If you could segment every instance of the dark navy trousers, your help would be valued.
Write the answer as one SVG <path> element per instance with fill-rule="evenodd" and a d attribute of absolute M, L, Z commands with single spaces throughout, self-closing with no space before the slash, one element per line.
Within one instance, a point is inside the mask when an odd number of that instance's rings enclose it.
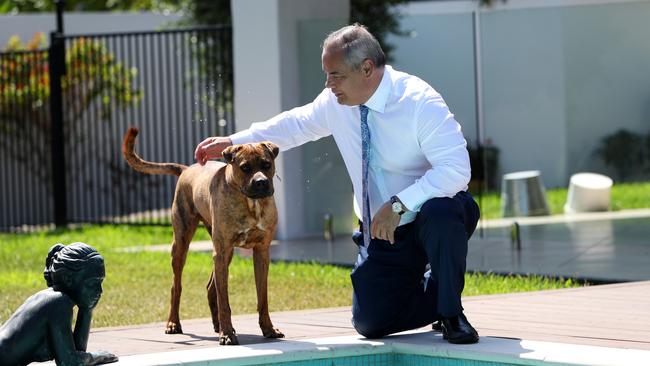
<path fill-rule="evenodd" d="M 359 334 L 369 338 L 377 338 L 394 333 L 426 326 L 442 317 L 450 317 L 462 313 L 461 295 L 464 285 L 468 241 L 475 229 L 480 215 L 478 206 L 469 193 L 461 191 L 452 198 L 434 198 L 424 203 L 413 222 L 398 227 L 395 232 L 395 243 L 376 239 L 372 239 L 367 249 L 363 247 L 362 229 L 353 235 L 353 239 L 360 247 L 359 259 L 351 274 L 353 289 L 352 322 Z M 430 271 L 424 271 L 427 264 L 431 266 Z"/>

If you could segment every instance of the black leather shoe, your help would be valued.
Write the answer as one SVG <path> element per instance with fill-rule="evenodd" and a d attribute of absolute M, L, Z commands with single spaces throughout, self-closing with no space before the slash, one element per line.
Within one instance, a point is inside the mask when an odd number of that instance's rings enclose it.
<path fill-rule="evenodd" d="M 443 338 L 449 342 L 455 344 L 467 344 L 476 343 L 480 340 L 477 332 L 469 322 L 463 313 L 462 313 L 457 316 L 449 318 L 442 318 L 441 323 Z"/>

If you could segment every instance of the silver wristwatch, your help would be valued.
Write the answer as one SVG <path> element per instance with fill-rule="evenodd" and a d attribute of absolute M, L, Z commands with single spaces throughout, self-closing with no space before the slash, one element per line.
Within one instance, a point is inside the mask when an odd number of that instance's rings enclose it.
<path fill-rule="evenodd" d="M 397 196 L 392 196 L 390 199 L 392 210 L 393 212 L 398 214 L 400 216 L 406 212 L 406 210 Z"/>

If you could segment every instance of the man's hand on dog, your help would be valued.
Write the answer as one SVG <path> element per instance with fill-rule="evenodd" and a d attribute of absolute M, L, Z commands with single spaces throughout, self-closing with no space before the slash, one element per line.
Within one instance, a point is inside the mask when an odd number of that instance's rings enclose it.
<path fill-rule="evenodd" d="M 222 157 L 222 152 L 226 147 L 232 146 L 232 140 L 228 137 L 224 137 L 216 136 L 207 138 L 197 145 L 195 152 L 195 158 L 197 162 L 201 165 L 205 165 L 208 160 L 220 158 Z"/>
<path fill-rule="evenodd" d="M 385 202 L 372 219 L 371 226 L 371 238 L 375 239 L 386 240 L 393 244 L 394 244 L 394 233 L 400 221 L 400 215 L 392 211 L 391 202 Z"/>

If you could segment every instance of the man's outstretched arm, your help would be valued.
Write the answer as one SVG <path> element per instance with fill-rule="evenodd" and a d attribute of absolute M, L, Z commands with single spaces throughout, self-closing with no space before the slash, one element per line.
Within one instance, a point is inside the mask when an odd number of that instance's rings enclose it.
<path fill-rule="evenodd" d="M 309 141 L 314 141 L 331 134 L 326 121 L 326 112 L 328 100 L 334 97 L 328 89 L 324 89 L 321 93 L 312 103 L 286 111 L 266 121 L 253 123 L 250 128 L 236 133 L 228 137 L 209 137 L 198 144 L 195 150 L 195 160 L 203 166 L 208 160 L 222 157 L 222 152 L 225 148 L 234 144 L 238 144 L 254 142 L 269 141 L 279 146 L 281 151 L 285 151 L 289 149 L 303 144 Z"/>

